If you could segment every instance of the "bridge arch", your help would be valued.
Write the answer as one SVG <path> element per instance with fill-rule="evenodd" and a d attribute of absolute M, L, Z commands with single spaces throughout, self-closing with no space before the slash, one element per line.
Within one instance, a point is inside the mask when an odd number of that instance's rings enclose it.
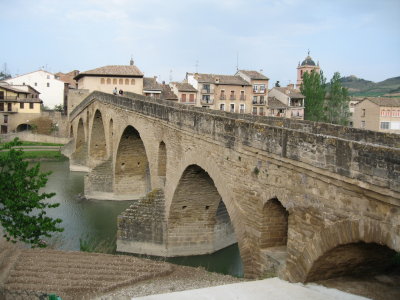
<path fill-rule="evenodd" d="M 114 170 L 114 191 L 121 195 L 125 195 L 133 199 L 137 199 L 145 195 L 151 190 L 149 161 L 148 160 L 145 147 L 141 137 L 138 131 L 133 126 L 129 125 L 124 130 L 119 140 L 115 161 Z"/>
<path fill-rule="evenodd" d="M 174 244 L 180 245 L 177 255 L 188 255 L 201 254 L 212 253 L 231 245 L 237 242 L 237 237 L 235 233 L 235 213 L 229 210 L 232 209 L 224 198 L 220 194 L 214 180 L 206 170 L 197 164 L 191 164 L 185 168 L 174 191 L 169 210 L 168 221 L 168 244 L 170 249 L 174 249 Z M 182 239 L 184 241 L 182 248 Z"/>
<path fill-rule="evenodd" d="M 310 242 L 309 241 L 301 254 L 296 256 L 292 263 L 288 267 L 288 280 L 305 282 L 339 276 L 353 273 L 353 270 L 363 272 L 374 267 L 381 269 L 386 266 L 390 262 L 386 258 L 391 258 L 396 252 L 400 252 L 400 236 L 393 231 L 390 226 L 385 226 L 375 221 L 370 220 L 366 221 L 362 220 L 346 220 L 327 227 L 316 233 Z"/>
<path fill-rule="evenodd" d="M 19 124 L 16 129 L 17 132 L 20 132 L 32 130 L 32 126 L 31 125 L 26 123 L 21 123 L 23 124 Z"/>
<path fill-rule="evenodd" d="M 165 141 L 161 141 L 159 145 L 158 154 L 158 176 L 166 177 L 167 157 L 167 153 L 166 146 L 164 142 Z"/>
<path fill-rule="evenodd" d="M 106 159 L 107 155 L 107 149 L 105 132 L 104 128 L 104 124 L 101 112 L 97 109 L 94 115 L 92 123 L 90 140 L 89 153 L 90 157 L 95 160 L 102 160 Z"/>
<path fill-rule="evenodd" d="M 84 127 L 83 120 L 81 117 L 78 122 L 77 130 L 76 141 L 76 150 L 77 150 L 83 146 L 85 142 L 85 131 Z"/>

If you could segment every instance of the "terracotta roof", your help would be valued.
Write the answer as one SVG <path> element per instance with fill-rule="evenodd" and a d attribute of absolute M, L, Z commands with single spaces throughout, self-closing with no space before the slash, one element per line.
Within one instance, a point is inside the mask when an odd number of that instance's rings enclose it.
<path fill-rule="evenodd" d="M 162 86 L 161 99 L 168 100 L 172 100 L 177 101 L 178 99 L 178 97 L 174 94 L 169 85 L 163 84 Z"/>
<path fill-rule="evenodd" d="M 289 107 L 274 97 L 268 97 L 268 108 L 276 109 L 279 108 L 287 108 Z"/>
<path fill-rule="evenodd" d="M 301 94 L 300 90 L 296 89 L 289 88 L 287 87 L 273 87 L 273 89 L 276 89 L 281 92 L 285 94 L 291 98 L 305 98 L 304 95 Z"/>
<path fill-rule="evenodd" d="M 362 101 L 368 100 L 379 106 L 390 107 L 400 107 L 400 98 L 381 98 L 377 97 L 379 98 L 366 98 Z M 360 101 L 359 103 L 361 103 Z"/>
<path fill-rule="evenodd" d="M 182 82 L 171 82 L 172 85 L 175 85 L 178 90 L 178 91 L 183 92 L 197 92 L 197 88 L 196 90 L 191 84 Z"/>
<path fill-rule="evenodd" d="M 30 92 L 21 90 L 10 85 L 11 86 L 4 85 L 0 85 L 0 88 L 7 90 L 12 91 L 17 93 L 30 94 Z"/>
<path fill-rule="evenodd" d="M 144 77 L 143 80 L 143 90 L 149 90 L 158 91 L 162 91 L 162 86 L 158 83 L 156 79 L 152 77 Z"/>
<path fill-rule="evenodd" d="M 248 70 L 239 70 L 239 72 L 241 72 L 249 77 L 253 80 L 268 80 L 270 79 L 261 73 L 256 71 Z"/>
<path fill-rule="evenodd" d="M 208 74 L 196 73 L 195 72 L 194 76 L 198 75 L 197 81 L 201 83 L 208 83 L 226 85 L 240 85 L 249 86 L 250 84 L 239 76 L 233 75 Z"/>
<path fill-rule="evenodd" d="M 79 71 L 78 70 L 74 70 L 72 71 L 67 73 L 63 73 L 61 72 L 55 73 L 55 76 L 59 78 L 58 79 L 64 82 L 69 84 L 69 86 L 73 87 L 77 87 L 77 84 L 75 80 L 74 81 L 74 77 L 78 75 L 79 73 Z"/>
<path fill-rule="evenodd" d="M 115 76 L 136 77 L 143 77 L 143 73 L 134 65 L 108 65 L 110 66 L 106 66 L 87 71 L 79 73 L 74 79 L 77 80 L 82 77 L 87 76 Z"/>

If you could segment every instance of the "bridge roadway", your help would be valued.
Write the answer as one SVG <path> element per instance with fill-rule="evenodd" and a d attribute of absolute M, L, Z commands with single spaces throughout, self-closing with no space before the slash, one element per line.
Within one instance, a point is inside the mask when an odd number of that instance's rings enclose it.
<path fill-rule="evenodd" d="M 314 122 L 236 114 L 186 106 L 168 101 L 156 100 L 139 95 L 120 97 L 94 91 L 70 113 L 71 170 L 84 170 L 89 173 L 85 178 L 85 194 L 87 198 L 124 200 L 137 199 L 136 203 L 120 215 L 117 245 L 119 251 L 165 256 L 175 256 L 211 253 L 237 242 L 244 267 L 245 276 L 255 278 L 276 272 L 281 278 L 296 282 L 304 282 L 357 272 L 379 271 L 387 268 L 396 252 L 400 252 L 400 136 Z"/>

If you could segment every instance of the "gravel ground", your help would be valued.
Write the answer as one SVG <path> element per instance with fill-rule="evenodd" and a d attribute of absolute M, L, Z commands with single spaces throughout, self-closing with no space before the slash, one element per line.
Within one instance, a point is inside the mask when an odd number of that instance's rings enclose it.
<path fill-rule="evenodd" d="M 135 297 L 172 292 L 208 287 L 246 281 L 246 279 L 233 277 L 231 276 L 214 273 L 209 272 L 202 268 L 197 268 L 182 266 L 175 266 L 175 270 L 170 274 L 163 277 L 159 277 L 149 280 L 139 282 L 129 287 L 118 290 L 95 298 L 97 300 L 104 300 L 119 299 L 123 300 Z"/>

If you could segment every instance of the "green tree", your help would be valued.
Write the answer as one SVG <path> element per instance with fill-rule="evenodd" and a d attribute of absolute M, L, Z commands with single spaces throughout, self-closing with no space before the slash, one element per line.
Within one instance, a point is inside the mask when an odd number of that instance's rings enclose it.
<path fill-rule="evenodd" d="M 59 203 L 51 204 L 44 201 L 52 197 L 56 194 L 54 193 L 41 193 L 40 189 L 46 185 L 49 173 L 41 173 L 39 164 L 29 168 L 28 163 L 22 159 L 23 151 L 11 148 L 23 144 L 16 138 L 14 141 L 0 145 L 0 150 L 8 150 L 0 154 L 0 223 L 4 230 L 4 236 L 7 240 L 12 242 L 21 241 L 29 244 L 33 247 L 46 247 L 46 244 L 41 239 L 45 237 L 51 237 L 51 233 L 56 232 L 62 232 L 63 228 L 56 226 L 63 221 L 60 219 L 52 219 L 46 215 L 46 209 L 58 207 Z"/>
<path fill-rule="evenodd" d="M 62 104 L 58 104 L 54 106 L 54 110 L 56 111 L 63 112 L 64 110 L 64 106 Z"/>
<path fill-rule="evenodd" d="M 335 72 L 330 82 L 328 95 L 325 102 L 325 107 L 326 121 L 330 123 L 344 125 L 348 125 L 349 121 L 350 114 L 349 109 L 349 103 L 350 99 L 348 95 L 348 91 L 347 88 L 342 87 L 341 80 L 340 82 L 341 77 L 339 72 Z"/>
<path fill-rule="evenodd" d="M 303 82 L 300 88 L 301 92 L 305 97 L 305 109 L 304 116 L 306 120 L 317 121 L 321 122 L 325 120 L 324 107 L 324 102 L 326 91 L 326 80 L 324 76 L 322 70 L 319 74 L 313 70 L 310 73 L 306 72 L 303 75 Z"/>

